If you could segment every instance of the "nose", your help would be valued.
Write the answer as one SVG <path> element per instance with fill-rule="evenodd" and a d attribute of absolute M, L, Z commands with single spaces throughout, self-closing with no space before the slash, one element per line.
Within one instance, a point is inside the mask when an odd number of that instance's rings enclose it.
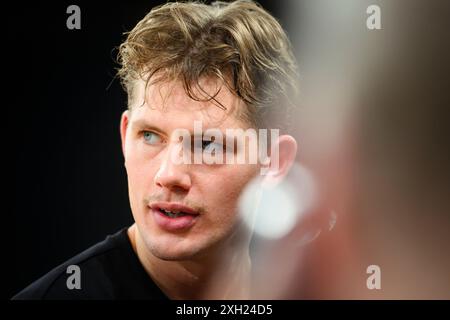
<path fill-rule="evenodd" d="M 168 146 L 167 152 L 164 156 L 161 163 L 160 167 L 154 179 L 156 185 L 162 188 L 166 188 L 170 190 L 177 190 L 188 191 L 191 187 L 191 179 L 188 170 L 188 164 L 184 164 L 180 162 L 176 163 L 174 161 L 175 157 L 180 157 L 180 145 L 176 144 Z"/>

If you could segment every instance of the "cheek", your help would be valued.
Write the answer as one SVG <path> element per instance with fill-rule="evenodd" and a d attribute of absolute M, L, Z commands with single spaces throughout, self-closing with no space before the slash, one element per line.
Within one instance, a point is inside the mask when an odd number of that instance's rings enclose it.
<path fill-rule="evenodd" d="M 202 189 L 207 206 L 213 210 L 225 211 L 236 214 L 236 209 L 239 198 L 246 186 L 259 171 L 255 166 L 239 165 L 234 166 L 227 166 L 222 170 L 214 174 L 210 174 L 203 177 Z"/>
<path fill-rule="evenodd" d="M 127 173 L 129 189 L 130 193 L 130 197 L 138 197 L 142 198 L 143 195 L 148 194 L 153 182 L 157 169 L 156 163 L 157 161 L 149 159 L 143 155 L 140 151 L 138 147 L 132 146 L 128 151 L 125 158 L 125 165 Z"/>
<path fill-rule="evenodd" d="M 131 210 L 135 221 L 139 223 L 144 223 L 144 217 L 146 210 L 145 199 L 152 193 L 154 172 L 151 162 L 141 160 L 141 159 L 135 156 L 131 156 L 127 161 L 126 166 L 128 178 L 128 191 Z"/>

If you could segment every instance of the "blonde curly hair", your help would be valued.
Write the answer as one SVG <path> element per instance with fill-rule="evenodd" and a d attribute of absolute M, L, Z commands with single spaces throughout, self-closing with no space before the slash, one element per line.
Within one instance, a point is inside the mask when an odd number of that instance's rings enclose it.
<path fill-rule="evenodd" d="M 270 127 L 287 128 L 291 108 L 296 105 L 296 98 L 298 91 L 298 80 L 297 66 L 288 37 L 276 19 L 255 2 L 247 0 L 240 0 L 233 2 L 215 2 L 210 5 L 198 2 L 172 2 L 154 8 L 128 33 L 125 41 L 120 45 L 118 59 L 120 66 L 118 74 L 131 102 L 135 81 L 142 78 L 147 84 L 175 80 L 181 80 L 188 96 L 197 101 L 212 101 L 221 108 L 227 108 L 215 99 L 216 94 L 207 95 L 198 82 L 203 77 L 215 77 L 223 81 L 229 90 L 245 102 L 247 108 L 241 113 L 244 120 L 257 127 Z M 197 92 L 202 92 L 201 98 Z"/>

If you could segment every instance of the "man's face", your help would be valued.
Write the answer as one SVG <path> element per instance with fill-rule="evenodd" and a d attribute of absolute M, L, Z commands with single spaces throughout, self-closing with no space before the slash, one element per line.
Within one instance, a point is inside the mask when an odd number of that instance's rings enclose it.
<path fill-rule="evenodd" d="M 249 128 L 235 116 L 236 112 L 231 113 L 223 110 L 213 103 L 196 101 L 187 96 L 180 81 L 147 86 L 145 104 L 143 104 L 145 83 L 141 81 L 136 83 L 132 112 L 125 113 L 122 119 L 122 139 L 128 180 L 130 204 L 140 237 L 152 254 L 162 259 L 173 260 L 187 259 L 212 250 L 232 236 L 241 222 L 237 213 L 237 200 L 246 184 L 259 172 L 259 166 L 255 164 L 176 164 L 173 160 L 179 153 L 180 141 L 172 137 L 175 129 L 187 129 L 195 140 L 202 137 L 194 137 L 194 121 L 201 121 L 203 132 L 209 128 L 219 128 L 224 134 L 226 129 Z M 228 109 L 236 111 L 244 107 L 243 103 L 223 85 L 216 99 Z M 209 79 L 202 82 L 202 88 L 211 95 L 217 91 L 218 82 Z M 165 208 L 171 211 L 181 211 L 181 216 L 174 216 L 160 210 Z M 182 214 L 190 209 L 194 210 L 188 215 Z"/>

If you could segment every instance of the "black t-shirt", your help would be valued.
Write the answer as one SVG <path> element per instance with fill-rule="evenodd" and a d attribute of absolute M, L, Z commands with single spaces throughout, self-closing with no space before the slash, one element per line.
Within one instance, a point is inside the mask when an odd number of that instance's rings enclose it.
<path fill-rule="evenodd" d="M 114 234 L 109 236 L 103 241 L 93 246 L 54 269 L 13 297 L 18 300 L 38 299 L 141 299 L 164 300 L 168 299 L 146 272 L 133 249 L 127 234 L 127 227 Z M 71 285 L 73 278 L 68 280 L 76 272 L 69 268 L 72 264 L 79 267 L 79 289 Z"/>

